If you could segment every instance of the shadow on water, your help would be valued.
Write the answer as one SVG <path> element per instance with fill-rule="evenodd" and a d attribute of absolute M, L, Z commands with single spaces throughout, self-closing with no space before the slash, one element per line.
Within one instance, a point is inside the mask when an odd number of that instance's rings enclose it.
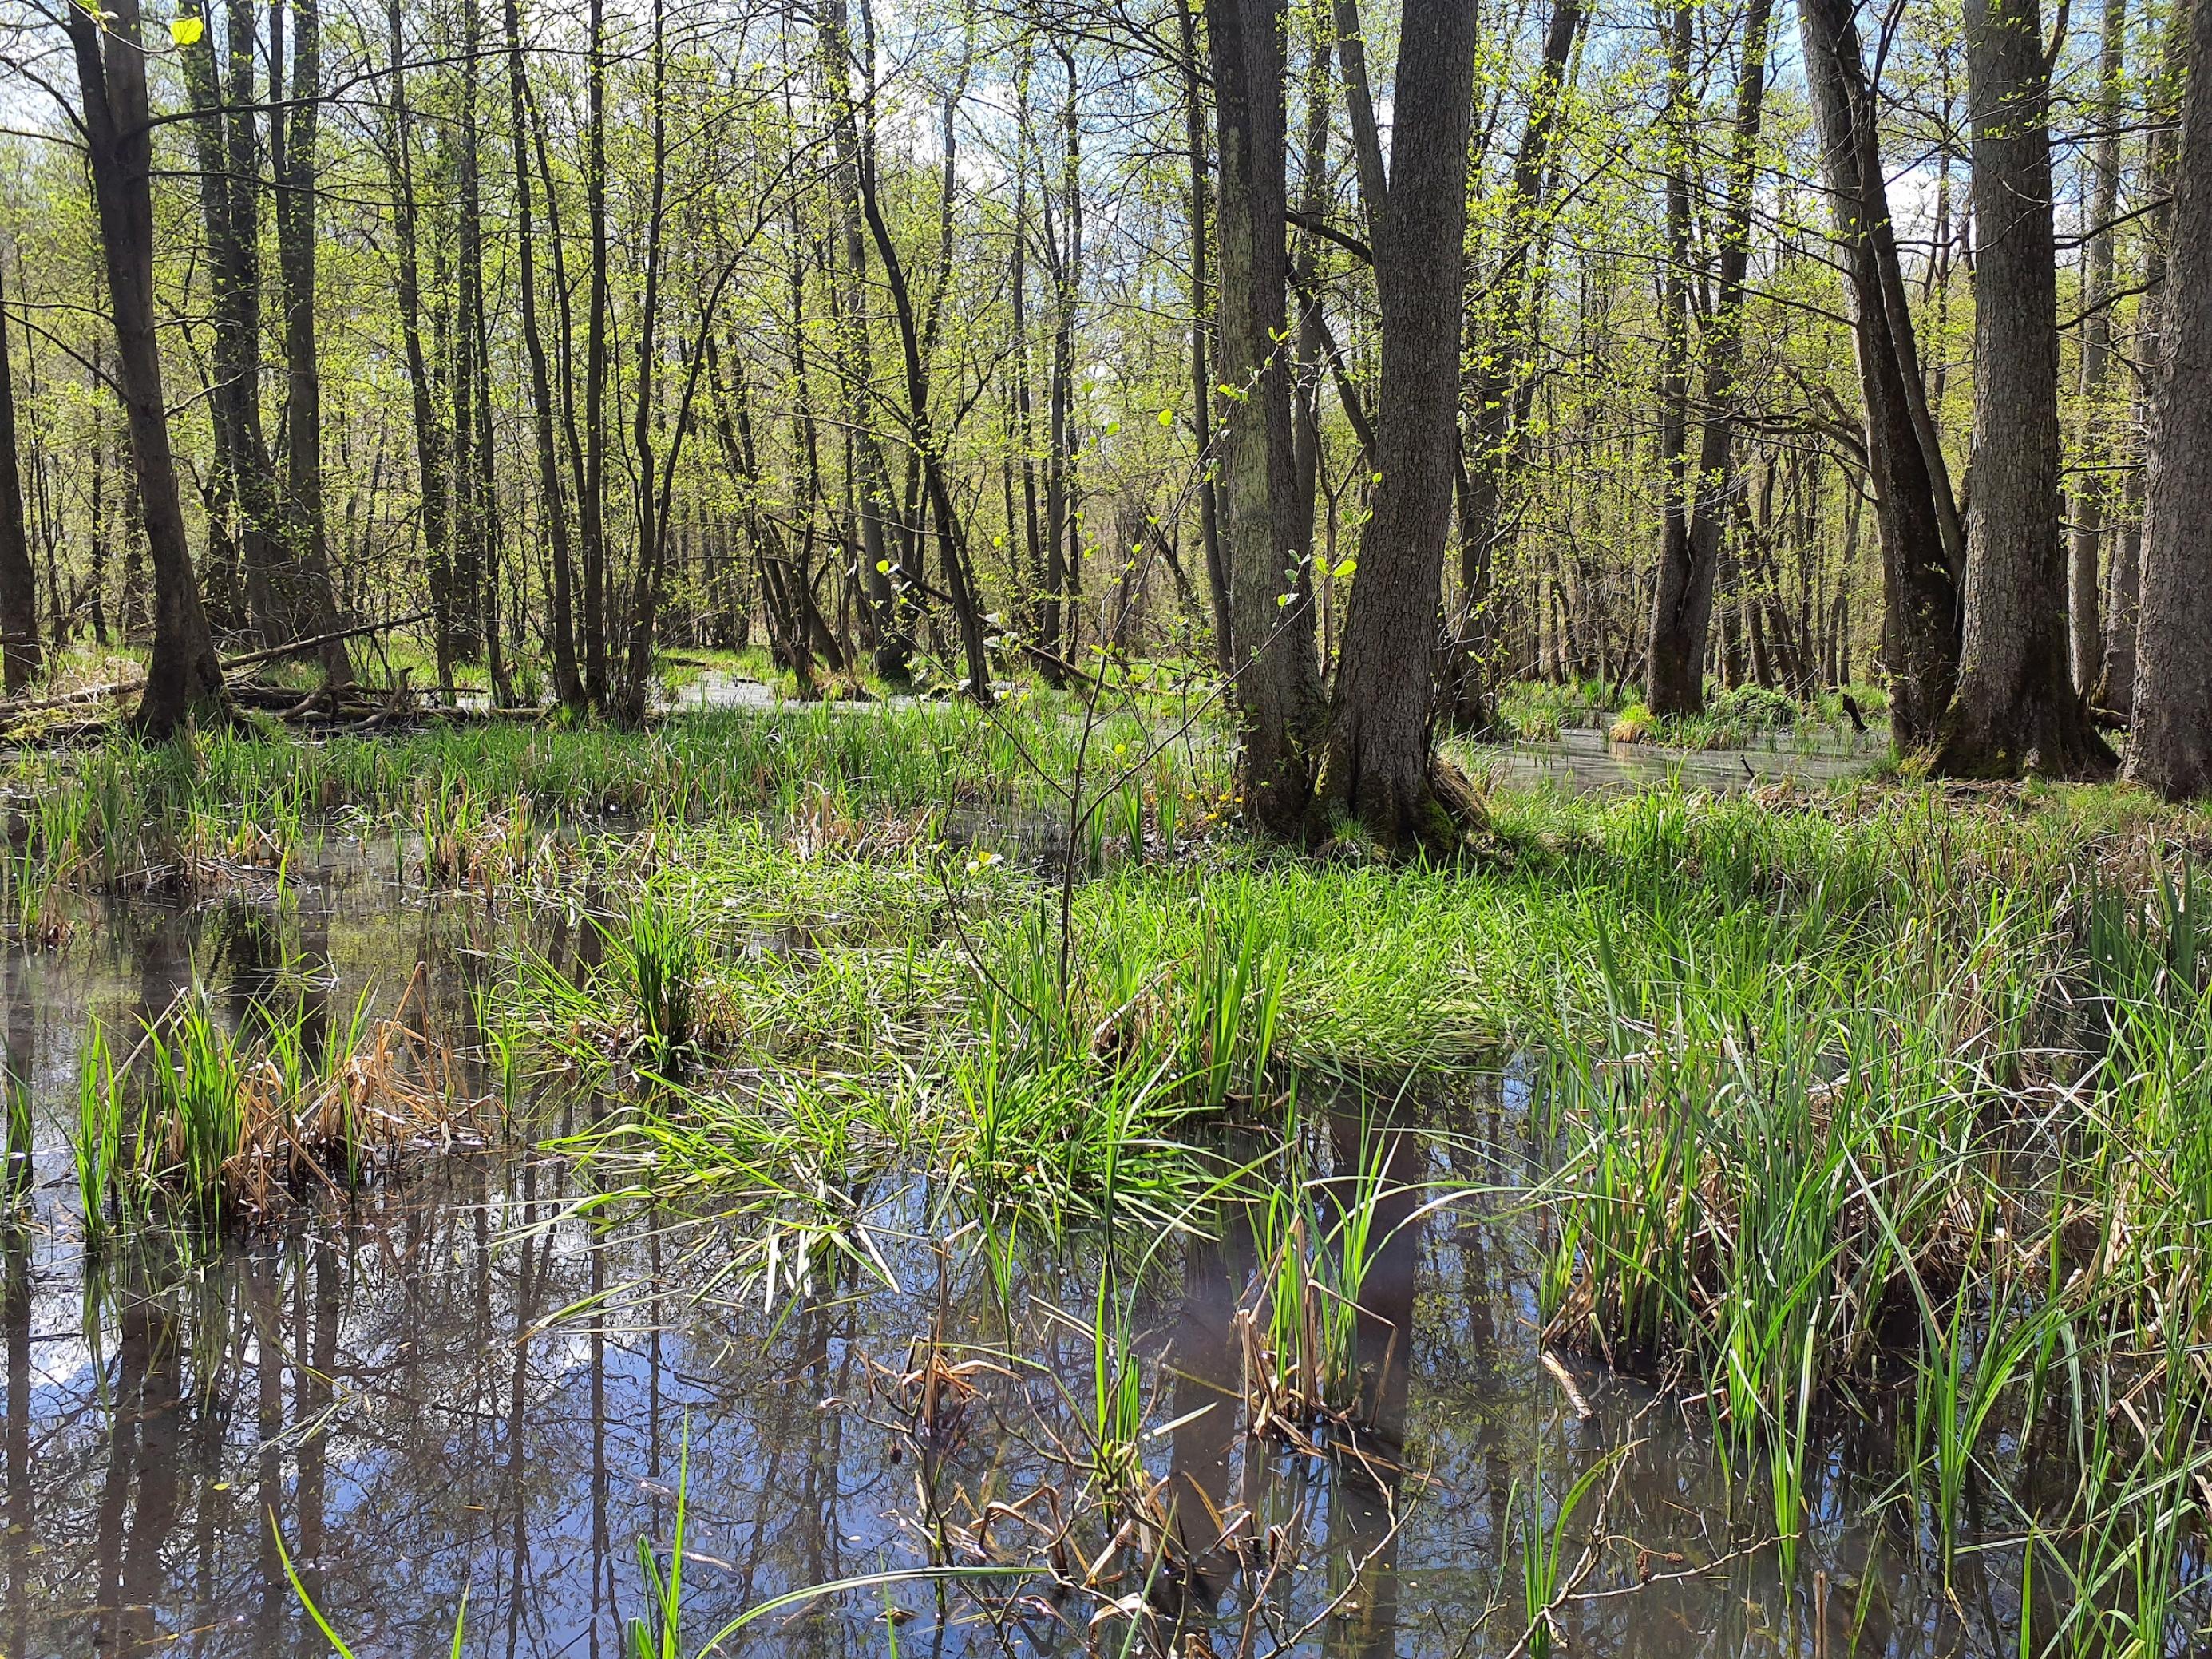
<path fill-rule="evenodd" d="M 313 998 L 322 1028 L 371 981 L 392 994 L 428 963 L 442 1019 L 465 1032 L 476 978 L 512 916 L 410 898 L 362 856 L 337 854 L 276 903 L 106 908 L 64 953 L 7 957 L 6 1060 L 38 1110 L 40 1200 L 0 1252 L 0 1336 L 5 1346 L 4 1652 L 275 1656 L 320 1651 L 276 1553 L 280 1533 L 306 1587 L 362 1656 L 443 1652 L 465 1591 L 471 1654 L 612 1656 L 641 1604 L 636 1540 L 666 1541 L 686 1467 L 686 1630 L 692 1643 L 774 1594 L 926 1559 L 925 1537 L 991 1532 L 991 1504 L 1028 1506 L 991 1534 L 1002 1559 L 1042 1559 L 1040 1487 L 1073 1493 L 1073 1405 L 1092 1389 L 1093 1343 L 1057 1310 L 1092 1305 L 1100 1249 L 1023 1255 L 1005 1273 L 932 1237 L 933 1176 L 886 1176 L 861 1194 L 893 1284 L 847 1254 L 822 1256 L 805 1294 L 772 1301 L 727 1271 L 746 1244 L 728 1228 L 640 1207 L 583 1215 L 574 1168 L 518 1146 L 453 1156 L 209 1254 L 145 1235 L 89 1266 L 64 1200 L 77 1048 L 89 1011 L 124 1031 L 198 977 L 241 1025 L 286 997 Z M 1540 1236 L 1513 1199 L 1547 1158 L 1528 1124 L 1529 1072 L 1510 1065 L 1489 1076 L 1442 1079 L 1378 1120 L 1372 1099 L 1316 1115 L 1324 1214 L 1377 1133 L 1385 1181 L 1355 1327 L 1356 1420 L 1300 1444 L 1248 1433 L 1242 1327 L 1260 1254 L 1246 1214 L 1166 1254 L 1133 1299 L 1133 1343 L 1148 1380 L 1142 1459 L 1178 1537 L 1174 1583 L 1150 1573 L 1141 1551 L 1109 1552 L 1103 1600 L 1150 1590 L 1152 1626 L 1183 1655 L 1507 1655 L 1525 1630 L 1517 1491 L 1559 1495 L 1591 1462 L 1629 1447 L 1598 1514 L 1607 1541 L 1555 1612 L 1569 1653 L 1993 1654 L 2014 1649 L 2017 1553 L 1977 1554 L 1947 1593 L 1910 1534 L 1877 1513 L 1897 1474 L 1878 1416 L 1833 1425 L 1808 1459 L 1812 1525 L 1787 1582 L 1768 1543 L 1771 1512 L 1722 1468 L 1703 1420 L 1567 1355 L 1547 1366 L 1534 1338 Z M 1120 1652 L 1127 1628 L 1074 1600 L 949 1595 L 896 1589 L 902 1653 Z M 842 1656 L 890 1650 L 881 1592 L 829 1601 L 747 1628 L 723 1652 Z M 933 1329 L 947 1348 L 988 1360 L 956 1431 L 932 1431 L 926 1457 L 895 1376 Z M 590 951 L 588 927 L 552 948 Z"/>

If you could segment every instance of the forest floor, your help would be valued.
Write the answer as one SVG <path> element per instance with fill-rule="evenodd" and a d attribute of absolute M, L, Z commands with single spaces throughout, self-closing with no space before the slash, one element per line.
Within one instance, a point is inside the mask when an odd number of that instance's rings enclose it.
<path fill-rule="evenodd" d="M 1452 865 L 1395 866 L 1255 848 L 1226 824 L 1224 750 L 1202 723 L 1123 713 L 1092 726 L 1043 696 L 995 711 L 920 702 L 855 721 L 823 705 L 672 715 L 643 733 L 508 725 L 319 741 L 240 733 L 16 756 L 0 914 L 56 983 L 163 916 L 268 939 L 226 1003 L 201 945 L 76 1038 L 66 1092 L 9 1135 L 80 1197 L 46 1217 L 83 1278 L 137 1233 L 253 1231 L 313 1212 L 319 1187 L 422 1166 L 428 1146 L 538 1146 L 564 1173 L 564 1218 L 715 1240 L 700 1305 L 742 1300 L 770 1348 L 819 1295 L 875 1308 L 878 1405 L 922 1479 L 886 1554 L 902 1595 L 957 1592 L 962 1620 L 1004 1632 L 1040 1583 L 1073 1623 L 1115 1617 L 1160 1652 L 1192 1630 L 1276 1620 L 1291 1650 L 1373 1607 L 1381 1541 L 1420 1540 L 1466 1592 L 1435 1651 L 1524 1651 L 1547 1630 L 1598 1637 L 1638 1584 L 1710 1637 L 1754 1577 L 1763 1651 L 1820 1625 L 1884 1650 L 1929 1620 L 1968 1630 L 1971 1650 L 2145 1651 L 2205 1610 L 2198 1525 L 2212 1487 L 2212 1291 L 2200 1268 L 2212 1214 L 2212 997 L 2196 880 L 2212 820 L 2119 787 L 1958 787 L 1887 780 L 1765 783 L 1729 798 L 1668 784 L 1601 794 L 1493 784 L 1486 831 Z M 1286 1579 L 1266 1517 L 1187 1468 L 1191 1410 L 1233 1422 L 1217 1461 L 1310 1459 L 1392 1510 L 1386 1526 L 1295 1546 L 1331 1563 L 1326 1595 Z M 1442 1381 L 1467 1364 L 1494 1367 L 1537 1464 L 1421 1531 L 1410 1466 L 1469 1455 L 1482 1414 Z M 1217 1398 L 1194 1405 L 1158 1297 L 1225 1273 Z M 985 1516 L 1022 1498 L 955 1421 L 988 1413 L 1031 1446 L 1059 1520 Z M 371 882 L 383 991 L 337 959 L 331 893 Z M 1686 1458 L 1702 1472 L 1687 1534 L 1674 1473 Z M 334 1016 L 324 980 L 360 988 L 351 1024 Z M 758 1394 L 715 1407 L 757 1427 Z"/>

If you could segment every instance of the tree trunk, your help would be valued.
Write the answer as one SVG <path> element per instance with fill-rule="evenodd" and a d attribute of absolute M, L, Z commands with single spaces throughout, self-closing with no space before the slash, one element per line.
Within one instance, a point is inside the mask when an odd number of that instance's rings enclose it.
<path fill-rule="evenodd" d="M 893 509 L 889 474 L 874 424 L 872 344 L 866 314 L 867 244 L 858 191 L 864 152 L 872 151 L 875 62 L 872 31 L 864 44 L 861 68 L 867 90 L 857 105 L 850 88 L 854 49 L 845 0 L 825 0 L 819 22 L 822 69 L 831 98 L 835 165 L 832 173 L 843 283 L 837 315 L 838 367 L 855 460 L 862 578 L 875 623 L 874 672 L 890 685 L 901 688 L 911 681 L 913 584 L 917 574 L 891 560 L 884 521 Z M 869 130 L 861 131 L 860 112 L 866 112 Z"/>
<path fill-rule="evenodd" d="M 564 707 L 579 713 L 586 707 L 574 641 L 572 556 L 568 520 L 561 485 L 550 371 L 538 316 L 532 181 L 529 164 L 525 67 L 518 0 L 504 0 L 504 23 L 509 64 L 511 142 L 514 159 L 520 307 L 531 373 L 532 410 L 550 569 L 550 642 L 556 694 Z"/>
<path fill-rule="evenodd" d="M 118 378 L 126 408 L 131 454 L 156 591 L 153 653 L 134 724 L 149 738 L 168 736 L 197 709 L 228 718 L 229 702 L 203 605 L 186 536 L 169 436 L 154 302 L 154 217 L 150 187 L 151 136 L 137 0 L 114 0 L 105 25 L 79 5 L 66 9 L 81 91 L 83 127 L 118 347 Z"/>
<path fill-rule="evenodd" d="M 2161 351 L 2150 452 L 2142 556 L 2139 659 L 2129 776 L 2172 800 L 2212 794 L 2212 409 L 2204 391 L 2212 382 L 2212 4 L 2198 0 L 2189 22 L 2188 71 L 2173 176 L 2169 261 L 2160 308 Z"/>
<path fill-rule="evenodd" d="M 1348 52 L 1343 64 L 1372 233 L 1383 331 L 1377 422 L 1380 477 L 1351 593 L 1318 793 L 1322 808 L 1354 817 L 1384 847 L 1455 842 L 1459 830 L 1431 789 L 1431 678 L 1428 646 L 1436 637 L 1454 471 L 1475 26 L 1474 8 L 1458 0 L 1404 0 L 1389 171 L 1384 180 L 1370 123 L 1357 112 L 1367 100 L 1361 58 Z M 1343 21 L 1357 0 L 1339 0 L 1339 37 L 1358 38 Z"/>
<path fill-rule="evenodd" d="M 0 652 L 4 652 L 4 689 L 10 696 L 22 691 L 40 672 L 44 659 L 37 618 L 37 584 L 29 550 L 19 464 L 15 399 L 4 297 L 0 295 Z"/>
<path fill-rule="evenodd" d="M 1471 380 L 1464 489 L 1460 513 L 1461 611 L 1452 644 L 1452 720 L 1463 730 L 1487 725 L 1492 646 L 1498 635 L 1489 617 L 1494 574 L 1501 555 L 1506 485 L 1527 447 L 1535 379 L 1530 372 L 1540 315 L 1541 285 L 1529 278 L 1541 211 L 1548 197 L 1560 105 L 1587 14 L 1580 0 L 1557 0 L 1550 20 L 1529 111 L 1508 187 L 1506 244 L 1488 288 L 1500 297 L 1486 329 L 1480 307 L 1468 306 L 1466 355 L 1480 365 Z"/>
<path fill-rule="evenodd" d="M 1862 60 L 1853 0 L 1800 0 L 1802 47 L 1832 211 L 1849 282 L 1869 468 L 1875 493 L 1885 592 L 1885 659 L 1890 677 L 1893 726 L 1899 746 L 1917 750 L 1932 743 L 1955 685 L 1959 649 L 1958 561 L 1953 525 L 1957 516 L 1940 447 L 1931 445 L 1932 425 L 1918 414 L 1923 401 L 1876 140 L 1872 91 Z"/>
<path fill-rule="evenodd" d="M 2107 455 L 2111 424 L 2100 410 L 2112 359 L 2112 298 L 2115 270 L 2113 234 L 2119 183 L 2118 126 L 2122 118 L 2127 0 L 2106 0 L 2102 27 L 2099 116 L 2103 130 L 2091 154 L 2093 185 L 2088 210 L 2090 226 L 2084 285 L 2079 390 L 2084 413 L 2083 470 L 2075 490 L 2069 562 L 2069 641 L 2074 685 L 2086 697 L 2093 694 L 2101 670 L 2104 642 L 2100 612 L 2100 550 L 2106 522 L 2105 473 L 2099 469 Z"/>
<path fill-rule="evenodd" d="M 608 365 L 609 257 L 606 187 L 606 62 L 604 0 L 591 0 L 588 37 L 586 151 L 584 179 L 590 246 L 585 355 L 584 439 L 579 514 L 582 601 L 582 672 L 587 700 L 602 711 L 609 708 L 607 584 L 609 579 L 605 530 L 606 386 Z"/>
<path fill-rule="evenodd" d="M 317 0 L 276 0 L 276 16 L 288 2 L 295 13 L 289 111 L 272 115 L 272 133 L 283 132 L 282 148 L 275 155 L 279 259 L 283 285 L 283 329 L 288 382 L 285 418 L 288 547 L 283 574 L 290 592 L 278 596 L 295 638 L 303 635 L 324 641 L 317 651 L 327 686 L 334 692 L 354 681 L 348 645 L 336 635 L 343 629 L 331 580 L 324 501 L 321 393 L 316 322 L 316 246 L 315 202 L 322 42 Z M 272 49 L 282 46 L 272 24 Z"/>
<path fill-rule="evenodd" d="M 1176 0 L 1184 96 L 1185 136 L 1188 176 L 1186 211 L 1189 252 L 1188 293 L 1190 307 L 1189 368 L 1194 402 L 1191 420 L 1200 471 L 1198 497 L 1200 535 L 1212 616 L 1216 665 L 1226 681 L 1234 672 L 1230 581 L 1221 540 L 1218 491 L 1212 459 L 1213 386 L 1208 350 L 1210 196 L 1201 76 L 1194 16 L 1190 0 Z"/>
<path fill-rule="evenodd" d="M 1218 453 L 1225 499 L 1224 570 L 1229 584 L 1234 693 L 1240 724 L 1239 787 L 1247 820 L 1261 831 L 1289 836 L 1302 832 L 1311 793 L 1310 748 L 1322 708 L 1310 600 L 1284 562 L 1296 512 L 1288 354 L 1284 348 L 1286 289 L 1285 85 L 1281 0 L 1206 0 L 1207 37 L 1216 94 L 1219 191 L 1217 213 L 1218 372 L 1228 401 Z"/>
<path fill-rule="evenodd" d="M 2060 538 L 2058 352 L 2047 75 L 2038 0 L 1965 0 L 1972 148 L 1972 193 L 1977 235 L 1975 413 L 1961 663 L 1957 690 L 1939 735 L 1935 766 L 1951 775 L 2096 777 L 2114 763 L 2072 681 L 2068 660 L 2065 551 Z"/>
<path fill-rule="evenodd" d="M 1647 702 L 1656 714 L 1695 714 L 1704 708 L 1704 659 L 1723 536 L 1735 493 L 1734 425 L 1759 140 L 1765 88 L 1771 0 L 1752 0 L 1747 9 L 1719 266 L 1717 299 L 1707 324 L 1698 463 L 1685 497 L 1670 497 L 1668 525 L 1658 573 L 1648 653 Z"/>

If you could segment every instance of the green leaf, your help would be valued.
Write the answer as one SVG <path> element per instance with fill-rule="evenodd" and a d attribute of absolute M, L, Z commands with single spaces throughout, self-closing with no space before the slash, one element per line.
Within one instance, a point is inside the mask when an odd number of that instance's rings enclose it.
<path fill-rule="evenodd" d="M 1357 556 L 1347 556 L 1337 565 L 1333 574 L 1339 578 L 1349 577 L 1353 574 L 1357 568 Z"/>
<path fill-rule="evenodd" d="M 178 46 L 188 46 L 200 41 L 204 33 L 204 19 L 195 15 L 184 15 L 173 19 L 169 25 L 169 31 L 173 40 Z"/>
<path fill-rule="evenodd" d="M 1158 418 L 1159 425 L 1164 428 L 1172 427 L 1174 419 L 1173 411 L 1168 409 L 1163 409 L 1158 411 Z"/>

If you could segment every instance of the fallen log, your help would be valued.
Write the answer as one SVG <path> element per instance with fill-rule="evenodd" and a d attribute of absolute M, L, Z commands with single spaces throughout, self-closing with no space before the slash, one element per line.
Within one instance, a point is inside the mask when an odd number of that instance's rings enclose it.
<path fill-rule="evenodd" d="M 226 677 L 272 661 L 318 650 L 325 645 L 405 626 L 428 618 L 434 613 L 423 611 L 404 617 L 362 624 L 260 649 L 223 660 L 220 665 Z M 146 679 L 143 677 L 80 689 L 75 691 L 37 699 L 0 700 L 0 726 L 10 723 L 21 716 L 129 696 L 143 690 Z"/>

